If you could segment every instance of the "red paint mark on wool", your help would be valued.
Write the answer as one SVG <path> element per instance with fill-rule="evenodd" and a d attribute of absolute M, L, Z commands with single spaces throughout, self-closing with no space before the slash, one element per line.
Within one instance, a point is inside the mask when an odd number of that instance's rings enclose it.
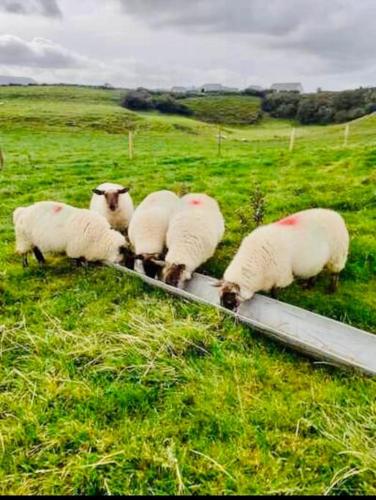
<path fill-rule="evenodd" d="M 53 212 L 55 213 L 59 213 L 63 208 L 62 206 L 56 205 L 53 208 Z"/>
<path fill-rule="evenodd" d="M 293 226 L 298 224 L 298 217 L 294 216 L 290 216 L 288 217 L 283 219 L 278 222 L 276 224 L 288 226 Z"/>
<path fill-rule="evenodd" d="M 193 199 L 191 200 L 190 200 L 189 204 L 194 205 L 192 206 L 197 206 L 202 205 L 202 201 L 198 199 Z"/>

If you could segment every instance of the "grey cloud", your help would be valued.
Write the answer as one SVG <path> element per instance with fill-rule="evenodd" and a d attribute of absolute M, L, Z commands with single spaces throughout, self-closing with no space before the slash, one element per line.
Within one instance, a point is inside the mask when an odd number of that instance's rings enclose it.
<path fill-rule="evenodd" d="M 249 36 L 248 44 L 251 52 L 255 47 L 270 49 L 277 51 L 290 51 L 301 55 L 308 54 L 316 56 L 322 67 L 340 71 L 352 71 L 374 63 L 374 45 L 371 40 L 376 30 L 376 0 L 370 0 L 199 0 L 117 0 L 126 14 L 139 18 L 154 28 L 173 27 L 191 33 L 198 32 L 245 35 Z"/>
<path fill-rule="evenodd" d="M 0 0 L 0 10 L 2 10 L 9 13 L 26 15 L 35 14 L 44 16 L 49 17 L 62 17 L 62 13 L 56 0 Z"/>
<path fill-rule="evenodd" d="M 184 27 L 201 31 L 216 32 L 255 33 L 267 33 L 280 35 L 290 32 L 299 22 L 300 4 L 299 0 L 291 0 L 287 3 L 283 0 L 234 0 L 135 0 L 118 0 L 127 14 L 141 17 L 153 26 L 173 26 Z"/>
<path fill-rule="evenodd" d="M 72 52 L 65 48 L 48 40 L 41 38 L 35 38 L 29 42 L 13 35 L 0 35 L 0 64 L 15 66 L 33 67 L 42 68 L 53 68 L 57 69 L 62 68 L 82 67 L 87 65 L 89 61 L 84 57 Z"/>

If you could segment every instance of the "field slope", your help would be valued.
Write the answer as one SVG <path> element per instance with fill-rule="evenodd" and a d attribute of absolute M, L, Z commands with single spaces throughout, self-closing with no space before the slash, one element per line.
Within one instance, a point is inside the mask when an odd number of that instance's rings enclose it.
<path fill-rule="evenodd" d="M 25 271 L 15 253 L 11 213 L 16 207 L 51 198 L 87 208 L 92 187 L 107 180 L 129 184 L 136 204 L 151 190 L 166 188 L 208 192 L 219 200 L 226 218 L 226 236 L 215 257 L 201 269 L 219 278 L 243 237 L 252 227 L 249 199 L 257 184 L 265 196 L 266 223 L 306 207 L 325 206 L 341 211 L 352 235 L 350 258 L 337 295 L 326 295 L 327 278 L 321 276 L 315 289 L 305 291 L 297 283 L 280 293 L 282 300 L 376 332 L 376 176 L 375 118 L 352 125 L 349 146 L 343 148 L 343 127 L 298 128 L 295 151 L 288 153 L 289 124 L 270 120 L 248 128 L 226 127 L 221 157 L 217 156 L 216 127 L 186 118 L 137 115 L 120 108 L 118 92 L 85 89 L 32 87 L 27 89 L 0 88 L 0 145 L 6 157 L 5 169 L 0 172 L 0 493 L 7 494 L 376 494 L 376 380 L 311 361 L 267 339 L 214 310 L 175 299 L 138 281 L 101 267 L 77 269 L 65 258 L 49 258 L 45 270 L 34 263 Z M 135 158 L 128 160 L 127 127 L 135 127 Z"/>

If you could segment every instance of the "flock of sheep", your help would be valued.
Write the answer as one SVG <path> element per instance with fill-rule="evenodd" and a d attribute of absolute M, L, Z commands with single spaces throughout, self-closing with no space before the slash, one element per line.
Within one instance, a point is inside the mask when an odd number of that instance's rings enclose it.
<path fill-rule="evenodd" d="M 22 256 L 24 266 L 28 266 L 27 255 L 32 251 L 40 264 L 44 263 L 44 253 L 63 253 L 81 263 L 88 261 L 106 261 L 123 264 L 132 268 L 136 267 L 150 277 L 159 278 L 169 285 L 183 287 L 197 268 L 213 256 L 225 230 L 224 219 L 217 201 L 205 194 L 188 194 L 180 198 L 174 193 L 166 190 L 150 193 L 135 210 L 127 188 L 117 184 L 106 183 L 94 188 L 89 210 L 50 201 L 39 202 L 25 208 L 17 208 L 13 214 L 16 236 L 16 250 Z M 308 209 L 271 224 L 259 227 L 245 238 L 221 280 L 217 283 L 221 304 L 228 309 L 236 309 L 242 301 L 249 300 L 258 291 L 273 292 L 279 288 L 287 287 L 297 278 L 307 279 L 309 286 L 324 267 L 332 274 L 331 289 L 336 290 L 339 274 L 346 264 L 349 247 L 349 235 L 343 219 L 338 213 L 327 209 Z"/>

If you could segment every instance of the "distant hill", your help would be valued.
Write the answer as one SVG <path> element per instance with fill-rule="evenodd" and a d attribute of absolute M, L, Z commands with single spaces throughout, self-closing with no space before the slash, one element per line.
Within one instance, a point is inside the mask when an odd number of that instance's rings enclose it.
<path fill-rule="evenodd" d="M 34 79 L 25 77 L 10 76 L 6 76 L 0 75 L 0 85 L 12 85 L 10 84 L 19 85 L 24 85 L 35 84 L 37 83 Z"/>

